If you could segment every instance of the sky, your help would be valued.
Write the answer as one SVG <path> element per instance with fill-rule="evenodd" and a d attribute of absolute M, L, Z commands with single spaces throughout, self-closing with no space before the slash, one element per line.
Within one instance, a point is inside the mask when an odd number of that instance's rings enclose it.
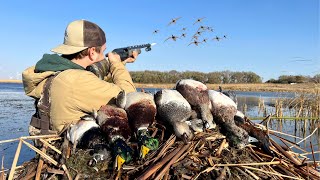
<path fill-rule="evenodd" d="M 149 43 L 158 43 L 148 52 L 142 51 L 135 63 L 127 64 L 128 71 L 152 70 L 165 71 L 175 70 L 180 71 L 199 71 L 204 73 L 219 71 L 251 71 L 262 77 L 264 82 L 272 78 L 276 79 L 281 75 L 296 75 L 313 76 L 320 73 L 319 0 L 220 0 L 134 0 L 111 1 L 99 0 L 83 1 L 70 0 L 66 1 L 62 0 L 50 1 L 42 0 L 24 1 L 13 0 L 0 2 L 0 47 L 1 51 L 0 58 L 0 79 L 21 79 L 21 71 L 35 64 L 46 53 L 53 53 L 49 50 L 63 43 L 65 27 L 71 22 L 80 19 L 84 19 L 96 23 L 105 31 L 107 40 L 107 51 L 111 51 L 116 48 Z M 207 43 L 202 43 L 197 46 L 190 44 L 192 37 L 200 26 L 208 26 L 213 28 L 213 32 L 204 32 L 199 38 L 199 42 L 208 37 Z M 183 33 L 182 28 L 188 28 L 185 32 L 188 37 L 175 40 L 166 40 L 170 35 L 179 36 Z M 217 36 L 221 37 L 225 35 L 228 37 L 216 42 L 212 39 Z M 180 17 L 175 24 L 168 25 L 172 19 Z M 194 24 L 197 19 L 205 17 L 201 22 Z M 160 31 L 153 35 L 154 30 Z"/>

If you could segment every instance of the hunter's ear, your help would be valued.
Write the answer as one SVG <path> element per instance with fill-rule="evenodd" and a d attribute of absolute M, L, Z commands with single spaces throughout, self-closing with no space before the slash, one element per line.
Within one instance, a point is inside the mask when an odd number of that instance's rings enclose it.
<path fill-rule="evenodd" d="M 88 48 L 88 55 L 90 60 L 93 60 L 96 52 L 95 49 L 95 47 L 92 47 Z"/>

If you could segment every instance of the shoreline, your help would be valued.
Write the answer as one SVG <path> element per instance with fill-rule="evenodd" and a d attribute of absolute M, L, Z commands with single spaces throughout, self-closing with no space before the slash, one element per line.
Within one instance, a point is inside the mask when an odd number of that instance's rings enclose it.
<path fill-rule="evenodd" d="M 258 84 L 206 84 L 210 90 L 211 89 L 218 90 L 219 86 L 221 86 L 223 90 L 244 91 L 253 91 L 272 92 L 288 92 L 305 93 L 303 92 L 312 93 L 320 93 L 320 84 L 311 83 L 291 84 L 278 84 L 264 83 L 260 83 Z M 176 84 L 152 84 L 134 83 L 137 89 L 138 88 L 154 88 L 165 89 L 163 88 L 169 89 L 173 88 Z M 1 80 L 0 78 L 0 83 L 22 83 L 22 80 Z"/>
<path fill-rule="evenodd" d="M 0 83 L 22 83 L 22 80 L 9 80 L 11 79 L 7 80 L 0 79 Z"/>
<path fill-rule="evenodd" d="M 257 84 L 206 84 L 209 89 L 218 90 L 220 85 L 221 86 L 223 90 L 242 91 L 248 91 L 267 92 L 286 92 L 307 93 L 320 93 L 320 84 L 311 83 L 293 84 L 278 84 L 264 83 L 261 83 Z M 176 84 L 148 84 L 134 83 L 137 89 L 138 88 L 157 88 L 161 89 L 165 88 L 169 89 L 173 88 Z"/>

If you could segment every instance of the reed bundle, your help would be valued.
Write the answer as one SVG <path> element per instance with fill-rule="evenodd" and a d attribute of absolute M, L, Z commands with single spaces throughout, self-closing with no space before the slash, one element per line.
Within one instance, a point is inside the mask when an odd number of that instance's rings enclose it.
<path fill-rule="evenodd" d="M 58 160 L 62 152 L 60 143 L 55 143 L 61 140 L 57 137 L 23 137 L 14 140 L 19 141 L 14 161 L 12 165 L 8 179 L 12 179 L 25 177 L 38 179 L 45 178 L 51 179 L 56 177 L 58 179 L 64 176 L 69 179 L 93 178 L 116 179 L 286 179 L 320 179 L 320 163 L 314 159 L 309 160 L 304 156 L 307 154 L 315 154 L 320 152 L 306 152 L 299 154 L 295 152 L 286 144 L 290 142 L 283 137 L 287 134 L 280 132 L 266 129 L 269 133 L 278 134 L 284 136 L 273 136 L 274 139 L 270 138 L 271 144 L 271 149 L 276 155 L 272 156 L 263 151 L 258 145 L 249 144 L 243 149 L 236 149 L 229 147 L 227 139 L 218 130 L 207 130 L 206 132 L 196 133 L 194 139 L 190 143 L 185 144 L 169 133 L 165 129 L 155 126 L 151 129 L 153 135 L 159 138 L 161 143 L 160 147 L 155 151 L 149 154 L 146 159 L 142 160 L 136 159 L 130 163 L 123 166 L 122 170 L 116 172 L 112 167 L 112 161 L 98 163 L 94 168 L 87 166 L 87 162 L 91 158 L 88 150 L 78 150 L 67 159 L 64 165 Z M 19 171 L 16 171 L 16 164 L 22 144 L 26 145 L 40 155 L 32 160 L 23 164 Z M 37 148 L 24 140 L 29 139 L 39 139 L 43 144 L 42 149 Z M 286 146 L 278 144 L 277 141 L 282 141 Z M 300 142 L 306 141 L 307 138 L 300 138 Z M 0 142 L 1 143 L 12 142 L 9 140 Z M 4 170 L 2 170 L 0 175 L 4 176 Z"/>

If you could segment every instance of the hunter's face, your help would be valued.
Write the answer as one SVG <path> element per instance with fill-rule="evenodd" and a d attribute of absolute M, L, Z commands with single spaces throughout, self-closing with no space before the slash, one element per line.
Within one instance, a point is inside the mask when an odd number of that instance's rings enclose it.
<path fill-rule="evenodd" d="M 106 58 L 105 57 L 104 53 L 106 49 L 106 43 L 103 45 L 102 46 L 99 55 L 97 52 L 98 55 L 96 61 L 97 62 L 102 60 Z"/>

